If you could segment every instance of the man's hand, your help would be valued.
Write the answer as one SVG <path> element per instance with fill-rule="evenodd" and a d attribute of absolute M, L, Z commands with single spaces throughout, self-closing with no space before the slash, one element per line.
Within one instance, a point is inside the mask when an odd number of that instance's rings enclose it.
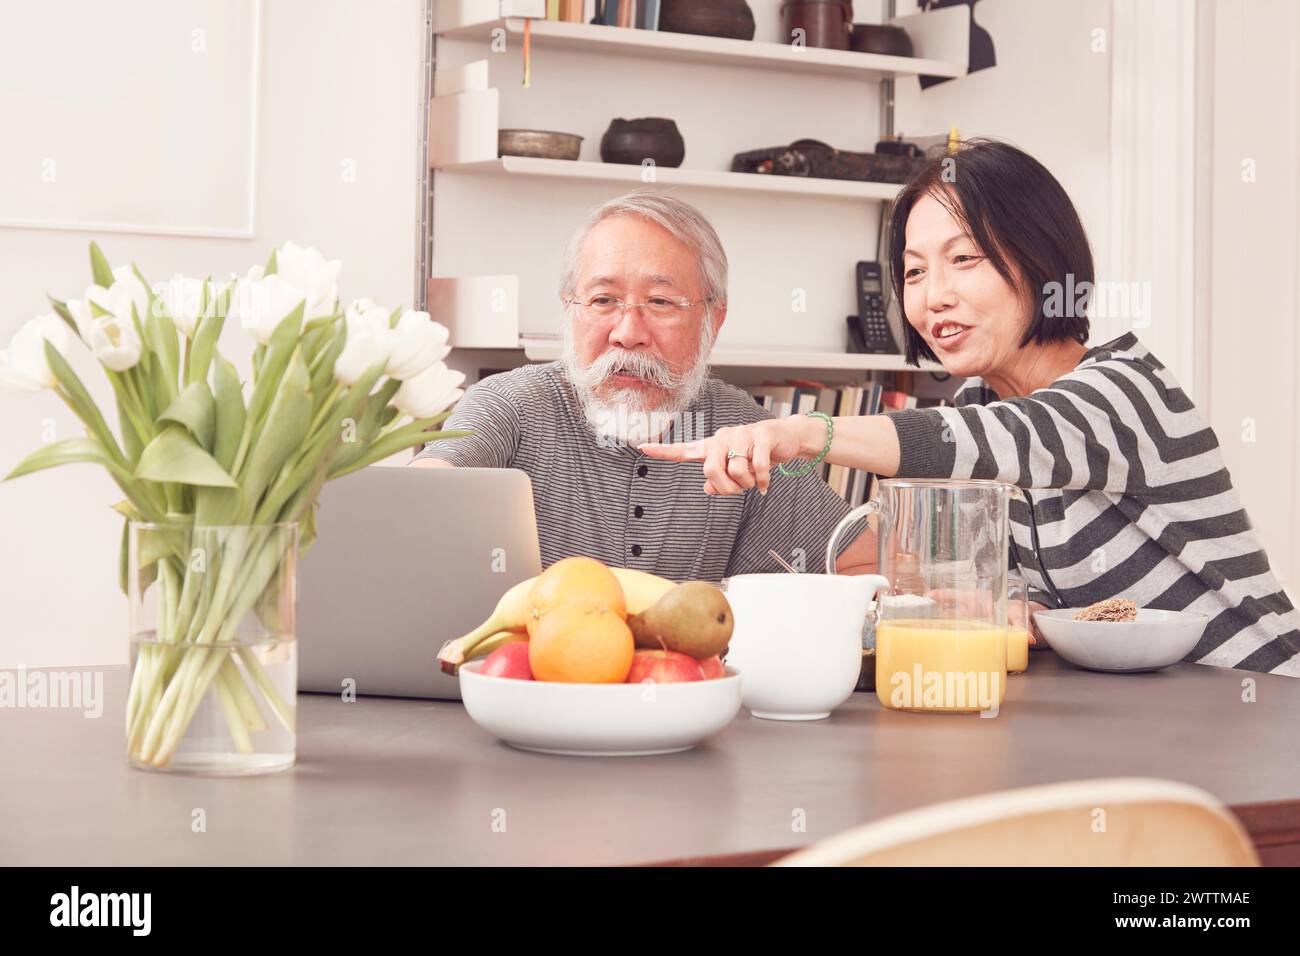
<path fill-rule="evenodd" d="M 1031 648 L 1044 649 L 1048 647 L 1046 640 L 1042 636 L 1032 615 L 1037 611 L 1050 609 L 1038 602 L 1030 602 L 1028 606 L 1029 614 L 1028 628 Z M 1020 606 L 1018 603 L 1009 606 L 1008 611 L 1009 618 L 1012 626 L 1019 626 Z"/>

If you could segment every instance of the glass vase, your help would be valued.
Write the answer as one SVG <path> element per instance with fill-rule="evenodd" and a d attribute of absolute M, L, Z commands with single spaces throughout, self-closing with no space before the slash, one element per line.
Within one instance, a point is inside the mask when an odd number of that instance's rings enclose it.
<path fill-rule="evenodd" d="M 270 774 L 292 768 L 296 755 L 296 572 L 299 534 L 297 525 L 207 526 L 131 523 L 126 530 L 131 679 L 126 714 L 127 759 L 142 770 L 212 775 Z"/>

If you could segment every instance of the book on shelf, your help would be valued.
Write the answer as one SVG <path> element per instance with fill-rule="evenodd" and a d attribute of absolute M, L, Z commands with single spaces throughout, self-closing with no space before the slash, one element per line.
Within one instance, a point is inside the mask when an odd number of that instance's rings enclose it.
<path fill-rule="evenodd" d="M 560 12 L 560 6 L 561 0 L 547 0 L 546 5 L 546 20 L 557 20 L 561 19 Z"/>
<path fill-rule="evenodd" d="M 635 25 L 638 29 L 652 30 L 658 30 L 661 0 L 638 0 Z"/>
<path fill-rule="evenodd" d="M 932 397 L 919 398 L 907 391 L 899 373 L 881 372 L 861 381 L 838 384 L 829 384 L 814 380 L 790 379 L 780 383 L 768 381 L 746 389 L 758 404 L 777 417 L 804 414 L 815 410 L 833 417 L 865 416 L 893 410 L 950 405 L 949 399 Z M 824 463 L 818 469 L 822 479 L 854 508 L 875 496 L 878 476 L 846 466 Z"/>
<path fill-rule="evenodd" d="M 546 18 L 548 13 L 548 0 L 500 0 L 498 15 L 503 18 L 518 17 L 537 19 Z"/>

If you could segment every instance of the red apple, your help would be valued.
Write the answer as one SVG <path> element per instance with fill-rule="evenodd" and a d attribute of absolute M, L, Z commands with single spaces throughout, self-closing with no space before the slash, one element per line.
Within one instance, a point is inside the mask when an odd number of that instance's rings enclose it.
<path fill-rule="evenodd" d="M 720 678 L 725 676 L 725 667 L 720 657 L 716 655 L 711 657 L 698 661 L 700 667 L 703 674 L 704 679 L 711 679 Z"/>
<path fill-rule="evenodd" d="M 637 650 L 634 655 L 633 661 L 626 681 L 630 683 L 639 683 L 648 680 L 658 683 L 670 683 L 702 680 L 704 676 L 698 661 L 686 654 L 664 650 Z"/>
<path fill-rule="evenodd" d="M 487 656 L 480 670 L 481 675 L 527 680 L 534 680 L 529 662 L 529 641 L 519 640 L 503 645 Z"/>

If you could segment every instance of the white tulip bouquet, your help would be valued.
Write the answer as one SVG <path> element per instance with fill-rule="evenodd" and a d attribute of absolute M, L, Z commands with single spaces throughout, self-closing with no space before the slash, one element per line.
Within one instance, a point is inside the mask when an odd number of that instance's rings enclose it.
<path fill-rule="evenodd" d="M 241 279 L 219 282 L 180 277 L 150 287 L 135 266 L 111 269 L 95 243 L 90 248 L 93 281 L 79 301 L 51 300 L 54 311 L 23 324 L 0 357 L 0 386 L 29 390 L 52 389 L 85 424 L 86 435 L 47 444 L 16 465 L 7 480 L 66 463 L 85 462 L 101 465 L 126 496 L 113 507 L 125 518 L 119 578 L 128 592 L 128 551 L 138 593 L 156 584 L 156 639 L 134 664 L 126 718 L 129 755 L 137 764 L 164 768 L 174 755 L 204 694 L 215 692 L 237 751 L 251 749 L 249 731 L 267 728 L 256 695 L 292 733 L 295 702 L 283 699 L 253 656 L 236 645 L 240 621 L 253 612 L 273 631 L 281 600 L 266 598 L 287 555 L 274 527 L 296 524 L 301 551 L 315 538 L 314 506 L 324 483 L 429 440 L 468 433 L 436 430 L 462 392 L 463 375 L 446 368 L 448 330 L 420 311 L 389 310 L 363 298 L 341 311 L 336 287 L 340 263 L 288 242 Z M 118 436 L 65 358 L 79 340 L 101 362 L 116 400 Z M 227 317 L 236 318 L 255 340 L 249 389 L 216 346 Z M 207 529 L 236 530 L 216 564 L 191 560 Z"/>

